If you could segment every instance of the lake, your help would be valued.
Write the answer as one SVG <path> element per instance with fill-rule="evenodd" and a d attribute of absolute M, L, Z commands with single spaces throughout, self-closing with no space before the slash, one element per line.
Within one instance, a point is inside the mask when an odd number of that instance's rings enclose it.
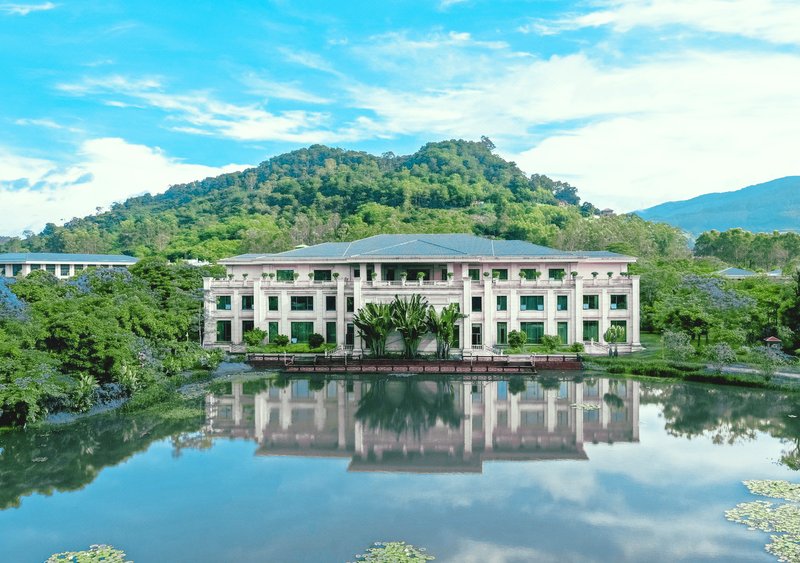
<path fill-rule="evenodd" d="M 441 562 L 570 561 L 775 561 L 764 549 L 770 535 L 727 520 L 724 513 L 739 503 L 759 500 L 741 482 L 750 479 L 797 479 L 800 408 L 793 399 L 776 392 L 687 384 L 669 384 L 554 374 L 535 378 L 433 379 L 377 377 L 362 380 L 256 379 L 217 384 L 204 401 L 205 415 L 183 416 L 104 414 L 60 426 L 0 433 L 0 561 L 41 562 L 53 553 L 108 542 L 137 562 L 190 561 L 349 561 L 376 541 L 402 540 L 425 548 Z"/>

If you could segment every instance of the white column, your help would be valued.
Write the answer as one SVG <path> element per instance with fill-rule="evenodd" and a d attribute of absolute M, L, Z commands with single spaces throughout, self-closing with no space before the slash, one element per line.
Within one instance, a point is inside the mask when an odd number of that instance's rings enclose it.
<path fill-rule="evenodd" d="M 636 275 L 637 276 L 630 276 L 632 286 L 631 293 L 631 297 L 629 307 L 629 312 L 630 318 L 629 322 L 630 328 L 630 341 L 633 346 L 640 346 L 640 276 Z"/>
<path fill-rule="evenodd" d="M 337 289 L 336 298 L 336 312 L 337 334 L 337 344 L 344 345 L 346 338 L 346 320 L 345 322 L 346 308 L 345 283 L 342 278 L 336 280 Z"/>
<path fill-rule="evenodd" d="M 584 432 L 583 428 L 584 410 L 577 408 L 571 410 L 573 411 L 575 418 L 575 436 L 576 444 L 582 444 L 584 440 Z M 583 401 L 583 383 L 576 383 L 574 388 L 575 392 L 573 402 L 580 405 Z"/>
<path fill-rule="evenodd" d="M 547 292 L 545 298 L 545 313 L 546 317 L 544 329 L 544 334 L 551 335 L 557 334 L 555 317 L 556 307 L 556 290 L 552 287 L 548 286 Z"/>
<path fill-rule="evenodd" d="M 544 391 L 546 404 L 545 407 L 545 412 L 546 424 L 548 433 L 553 433 L 555 430 L 557 418 L 557 410 L 556 404 L 557 390 L 549 389 Z"/>
<path fill-rule="evenodd" d="M 242 410 L 241 399 L 243 384 L 242 382 L 232 382 L 233 402 L 233 413 L 234 425 L 238 427 L 241 423 L 242 417 Z"/>
<path fill-rule="evenodd" d="M 489 277 L 484 286 L 482 310 L 483 324 L 483 345 L 494 346 L 496 343 L 496 332 L 494 308 L 497 308 L 492 306 L 494 302 L 494 285 L 493 278 Z"/>
<path fill-rule="evenodd" d="M 578 276 L 575 278 L 574 301 L 572 307 L 572 312 L 571 316 L 573 325 L 570 332 L 572 336 L 572 342 L 581 342 L 583 339 L 583 280 L 582 276 Z"/>
<path fill-rule="evenodd" d="M 471 384 L 465 381 L 462 385 L 462 391 L 464 418 L 462 422 L 464 431 L 464 457 L 467 458 L 471 457 L 473 442 L 473 434 L 472 430 L 473 426 L 473 421 L 472 417 L 473 411 L 472 407 Z"/>
<path fill-rule="evenodd" d="M 342 450 L 346 449 L 346 387 L 344 381 L 338 381 L 336 384 L 337 393 L 338 437 L 338 449 Z"/>

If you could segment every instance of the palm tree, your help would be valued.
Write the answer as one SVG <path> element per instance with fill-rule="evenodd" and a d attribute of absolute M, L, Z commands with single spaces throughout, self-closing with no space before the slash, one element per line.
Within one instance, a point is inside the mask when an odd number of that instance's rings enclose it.
<path fill-rule="evenodd" d="M 458 320 L 466 316 L 460 313 L 460 309 L 458 303 L 451 303 L 443 308 L 441 313 L 437 313 L 433 305 L 429 306 L 426 322 L 428 331 L 435 335 L 437 344 L 437 358 L 445 359 L 449 357 L 451 344 L 453 340 Z"/>
<path fill-rule="evenodd" d="M 392 319 L 395 328 L 402 336 L 404 348 L 404 357 L 409 358 L 416 356 L 418 347 L 421 339 L 428 330 L 427 319 L 428 304 L 426 299 L 417 293 L 408 298 L 400 298 L 397 294 L 391 305 Z"/>
<path fill-rule="evenodd" d="M 389 304 L 373 303 L 366 303 L 364 307 L 360 308 L 353 318 L 353 323 L 359 330 L 359 335 L 370 349 L 373 356 L 378 357 L 386 356 L 386 341 L 389 334 L 394 328 L 392 308 Z"/>

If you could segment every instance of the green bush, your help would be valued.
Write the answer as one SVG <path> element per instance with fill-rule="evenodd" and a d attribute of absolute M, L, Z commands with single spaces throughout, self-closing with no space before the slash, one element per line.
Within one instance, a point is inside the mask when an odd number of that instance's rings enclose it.
<path fill-rule="evenodd" d="M 571 345 L 570 345 L 568 349 L 570 352 L 577 353 L 581 353 L 585 352 L 585 347 L 583 343 L 579 342 L 576 342 Z"/>
<path fill-rule="evenodd" d="M 289 344 L 290 340 L 288 336 L 281 334 L 277 334 L 273 340 L 273 343 L 278 346 L 283 347 L 287 346 Z"/>
<path fill-rule="evenodd" d="M 524 346 L 527 340 L 527 334 L 523 332 L 515 330 L 511 330 L 508 335 L 508 342 L 509 346 L 513 348 L 518 349 Z"/>
<path fill-rule="evenodd" d="M 255 328 L 244 333 L 243 338 L 245 342 L 248 346 L 257 346 L 263 343 L 269 333 L 259 328 Z"/>
<path fill-rule="evenodd" d="M 325 341 L 324 337 L 320 334 L 316 333 L 309 334 L 308 342 L 309 348 L 320 348 Z"/>
<path fill-rule="evenodd" d="M 552 335 L 543 335 L 540 342 L 541 346 L 546 353 L 551 353 L 557 350 L 560 345 L 560 340 L 558 336 Z"/>

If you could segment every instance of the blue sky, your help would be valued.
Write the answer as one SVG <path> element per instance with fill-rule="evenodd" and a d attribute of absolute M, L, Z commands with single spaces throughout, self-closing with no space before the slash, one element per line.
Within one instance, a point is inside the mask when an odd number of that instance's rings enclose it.
<path fill-rule="evenodd" d="M 714 191 L 724 191 L 800 172 L 797 155 L 800 101 L 800 4 L 790 0 L 596 0 L 592 2 L 444 0 L 421 2 L 161 2 L 81 1 L 4 3 L 0 2 L 0 209 L 4 210 L 0 233 L 12 234 L 67 220 L 143 192 L 160 193 L 170 185 L 256 164 L 274 155 L 317 142 L 372 152 L 410 153 L 429 140 L 490 136 L 501 155 L 515 161 L 528 173 L 542 173 L 577 184 L 582 196 L 600 206 L 625 211 Z"/>

